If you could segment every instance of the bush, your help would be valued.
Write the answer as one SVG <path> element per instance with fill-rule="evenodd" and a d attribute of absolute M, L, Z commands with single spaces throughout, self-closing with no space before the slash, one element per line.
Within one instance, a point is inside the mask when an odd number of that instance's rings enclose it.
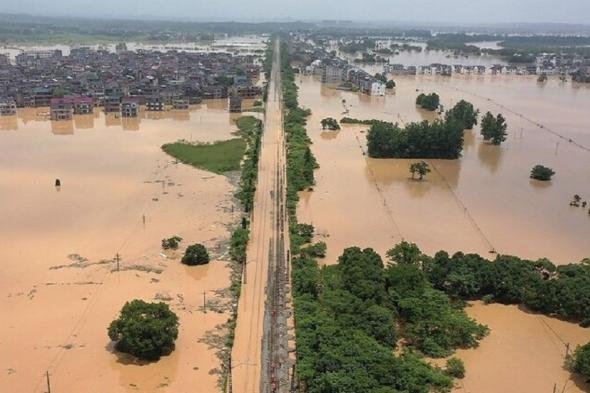
<path fill-rule="evenodd" d="M 125 304 L 122 309 L 119 318 L 113 321 L 108 328 L 108 337 L 115 342 L 115 347 L 118 351 L 130 354 L 144 360 L 158 360 L 161 356 L 166 355 L 174 350 L 174 342 L 178 335 L 178 317 L 170 310 L 168 305 L 163 303 L 148 303 L 141 300 L 134 300 Z"/>
<path fill-rule="evenodd" d="M 327 129 L 330 130 L 340 130 L 340 127 L 337 120 L 333 118 L 329 117 L 321 120 L 321 125 L 323 130 Z"/>
<path fill-rule="evenodd" d="M 181 261 L 182 263 L 190 266 L 207 264 L 210 260 L 209 255 L 204 245 L 200 244 L 195 244 L 188 247 L 187 248 L 183 257 Z"/>
<path fill-rule="evenodd" d="M 590 343 L 577 347 L 573 354 L 567 359 L 567 363 L 568 367 L 571 371 L 576 373 L 582 376 L 586 381 L 590 381 Z"/>
<path fill-rule="evenodd" d="M 463 361 L 460 359 L 454 357 L 449 359 L 448 359 L 446 363 L 446 373 L 455 378 L 460 378 L 460 379 L 464 378 L 465 374 L 465 367 Z"/>
<path fill-rule="evenodd" d="M 416 104 L 426 110 L 430 111 L 434 111 L 439 108 L 440 102 L 440 98 L 437 93 L 432 93 L 428 95 L 422 94 L 419 95 L 416 100 Z"/>
<path fill-rule="evenodd" d="M 532 168 L 530 175 L 530 178 L 537 180 L 544 181 L 548 181 L 552 179 L 552 176 L 556 173 L 551 168 L 543 166 L 544 165 L 537 165 Z"/>
<path fill-rule="evenodd" d="M 179 245 L 179 243 L 183 240 L 181 237 L 177 236 L 173 236 L 173 237 L 167 239 L 163 239 L 162 242 L 162 249 L 167 250 L 171 249 L 174 250 L 178 249 Z"/>
<path fill-rule="evenodd" d="M 316 258 L 323 258 L 326 256 L 327 246 L 325 242 L 322 241 L 306 247 L 301 250 L 302 255 L 308 256 Z"/>

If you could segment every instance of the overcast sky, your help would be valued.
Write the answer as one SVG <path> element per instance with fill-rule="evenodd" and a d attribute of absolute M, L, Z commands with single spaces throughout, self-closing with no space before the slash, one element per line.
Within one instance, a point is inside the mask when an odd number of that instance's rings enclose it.
<path fill-rule="evenodd" d="M 28 13 L 37 15 L 102 16 L 130 17 L 137 18 L 144 17 L 179 18 L 199 20 L 213 19 L 217 20 L 306 19 L 340 19 L 424 22 L 475 23 L 549 22 L 558 23 L 590 23 L 590 0 L 332 0 L 139 0 L 0 0 L 0 12 Z"/>

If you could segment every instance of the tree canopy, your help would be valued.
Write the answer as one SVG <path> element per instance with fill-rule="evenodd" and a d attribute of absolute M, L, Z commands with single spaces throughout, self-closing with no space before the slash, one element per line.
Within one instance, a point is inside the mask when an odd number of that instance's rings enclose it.
<path fill-rule="evenodd" d="M 113 321 L 108 328 L 108 337 L 115 342 L 115 347 L 118 351 L 130 354 L 144 360 L 158 360 L 161 356 L 166 355 L 174 350 L 174 343 L 178 335 L 178 319 L 166 303 L 148 303 L 142 300 L 134 300 L 125 304 L 122 309 L 119 318 Z"/>
<path fill-rule="evenodd" d="M 204 245 L 200 244 L 194 244 L 189 246 L 188 246 L 183 257 L 182 257 L 181 263 L 192 266 L 197 265 L 201 265 L 209 263 L 210 259 L 207 250 Z"/>
<path fill-rule="evenodd" d="M 491 141 L 495 145 L 499 145 L 506 140 L 507 132 L 507 125 L 505 119 L 502 114 L 498 114 L 495 118 L 491 112 L 487 112 L 482 119 L 481 126 L 481 133 L 485 141 Z"/>
<path fill-rule="evenodd" d="M 422 93 L 418 96 L 416 100 L 416 104 L 426 110 L 433 111 L 439 108 L 440 102 L 440 98 L 438 94 L 432 93 L 427 95 Z"/>
<path fill-rule="evenodd" d="M 550 181 L 554 174 L 555 176 L 555 171 L 552 169 L 548 167 L 541 165 L 535 165 L 532 169 L 530 174 L 530 178 L 537 180 L 544 181 Z"/>
<path fill-rule="evenodd" d="M 423 180 L 424 176 L 429 173 L 431 172 L 431 171 L 428 164 L 423 161 L 419 161 L 421 162 L 412 163 L 410 166 L 409 170 L 411 174 L 411 178 L 414 179 L 417 174 L 418 176 L 418 180 Z"/>
<path fill-rule="evenodd" d="M 397 124 L 385 122 L 373 122 L 367 136 L 367 143 L 369 156 L 375 158 L 430 158 L 455 159 L 459 157 L 463 149 L 464 135 L 462 125 L 453 119 L 443 121 L 437 120 L 431 123 L 426 121 L 418 123 L 408 123 L 404 129 Z"/>
<path fill-rule="evenodd" d="M 446 118 L 448 119 L 452 118 L 455 119 L 461 123 L 464 129 L 472 129 L 478 122 L 479 110 L 475 110 L 473 105 L 465 100 L 461 100 L 452 108 L 446 112 Z"/>
<path fill-rule="evenodd" d="M 590 342 L 582 346 L 577 347 L 573 354 L 567 361 L 569 367 L 571 371 L 576 373 L 582 376 L 587 382 L 590 381 Z"/>
<path fill-rule="evenodd" d="M 333 118 L 329 117 L 321 120 L 321 125 L 323 130 L 327 129 L 330 130 L 340 130 L 340 125 L 339 125 L 337 120 Z"/>

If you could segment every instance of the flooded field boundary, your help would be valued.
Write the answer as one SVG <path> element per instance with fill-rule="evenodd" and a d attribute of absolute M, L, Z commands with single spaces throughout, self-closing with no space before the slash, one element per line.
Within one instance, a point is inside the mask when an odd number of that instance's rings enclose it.
<path fill-rule="evenodd" d="M 449 86 L 445 86 L 450 89 L 482 99 L 487 101 L 509 112 L 518 117 L 519 117 L 542 130 L 547 132 L 589 153 L 590 153 L 590 147 L 584 145 L 580 143 L 575 141 L 573 138 L 569 138 L 550 128 L 549 127 L 530 118 L 521 113 L 514 110 L 502 104 L 491 98 L 483 96 L 473 92 L 455 87 Z M 439 83 L 439 85 L 444 86 L 443 85 Z M 436 81 L 433 82 L 437 83 Z"/>

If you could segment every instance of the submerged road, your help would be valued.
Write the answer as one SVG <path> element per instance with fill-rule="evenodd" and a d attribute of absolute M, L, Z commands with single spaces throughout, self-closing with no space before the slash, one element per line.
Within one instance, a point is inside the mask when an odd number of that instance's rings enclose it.
<path fill-rule="evenodd" d="M 250 240 L 247 251 L 247 260 L 243 275 L 234 344 L 232 352 L 230 382 L 227 390 L 236 393 L 268 393 L 288 391 L 288 379 L 289 365 L 286 359 L 288 355 L 286 327 L 286 314 L 287 262 L 286 253 L 288 241 L 288 226 L 285 206 L 286 192 L 285 172 L 286 153 L 282 115 L 282 103 L 279 44 L 278 39 L 274 44 L 272 69 L 268 89 L 268 97 L 266 105 L 265 124 L 260 153 L 257 187 L 250 230 Z"/>

